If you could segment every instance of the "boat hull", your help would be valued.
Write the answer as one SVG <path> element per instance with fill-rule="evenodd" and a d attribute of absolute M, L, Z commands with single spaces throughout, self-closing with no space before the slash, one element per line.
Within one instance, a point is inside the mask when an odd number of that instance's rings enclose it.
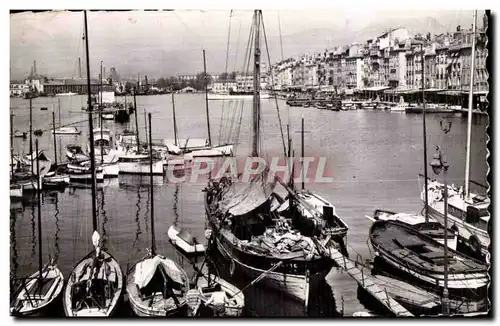
<path fill-rule="evenodd" d="M 233 95 L 219 94 L 209 93 L 207 96 L 209 101 L 210 100 L 238 100 L 253 99 L 253 95 Z M 267 93 L 262 93 L 261 92 L 260 97 L 261 100 L 266 99 L 270 99 L 271 95 Z"/>
<path fill-rule="evenodd" d="M 52 308 L 59 302 L 64 284 L 64 276 L 56 266 L 48 265 L 42 271 L 42 275 L 45 274 L 44 279 L 48 279 L 49 274 L 51 277 L 49 278 L 54 280 L 52 285 L 43 296 L 41 300 L 37 300 L 38 305 L 34 307 L 30 304 L 31 301 L 29 300 L 25 289 L 29 291 L 37 285 L 39 272 L 34 273 L 26 285 L 26 288 L 19 292 L 16 297 L 16 303 L 21 305 L 15 309 L 11 306 L 11 315 L 26 317 L 28 316 L 37 317 L 43 316 L 50 313 Z M 36 299 L 40 298 L 39 294 Z"/>
<path fill-rule="evenodd" d="M 119 162 L 119 174 L 131 174 L 146 175 L 150 175 L 150 168 L 149 161 L 139 162 Z M 163 161 L 157 161 L 153 163 L 153 175 L 163 175 Z"/>
<path fill-rule="evenodd" d="M 398 271 L 400 271 L 424 284 L 429 288 L 436 289 L 437 286 L 442 290 L 444 287 L 444 268 L 439 259 L 433 260 L 432 256 L 423 256 L 425 253 L 419 253 L 421 249 L 408 249 L 407 245 L 396 244 L 402 242 L 409 241 L 413 245 L 422 245 L 429 246 L 430 251 L 422 251 L 427 252 L 440 254 L 443 247 L 431 238 L 422 234 L 408 226 L 399 222 L 389 221 L 377 221 L 371 225 L 369 238 L 376 255 L 386 263 Z M 448 249 L 449 257 L 453 257 L 457 264 L 449 267 L 447 285 L 450 292 L 459 293 L 463 296 L 466 291 L 474 290 L 474 292 L 485 289 L 489 282 L 488 274 L 486 266 L 454 250 Z M 454 261 L 450 258 L 450 262 Z"/>
<path fill-rule="evenodd" d="M 479 240 L 481 255 L 489 255 L 488 247 L 490 243 L 490 239 L 488 233 L 484 231 L 467 224 L 462 220 L 448 213 L 448 225 L 453 225 L 457 228 L 458 238 L 463 242 L 468 243 L 470 239 L 475 235 Z M 433 204 L 435 205 L 429 205 L 428 210 L 429 215 L 440 223 L 444 225 L 444 214 L 441 212 L 445 209 L 440 209 L 439 205 Z M 444 207 L 444 203 L 440 206 Z"/>
<path fill-rule="evenodd" d="M 197 243 L 199 244 L 192 245 L 177 236 L 179 235 L 180 229 L 175 228 L 174 226 L 170 226 L 168 230 L 167 234 L 170 240 L 174 245 L 178 247 L 186 253 L 189 254 L 193 254 L 197 253 L 201 254 L 205 252 L 205 246 L 202 244 Z"/>
<path fill-rule="evenodd" d="M 206 149 L 202 149 L 196 150 L 189 152 L 192 156 L 193 157 L 213 157 L 228 156 L 232 155 L 233 151 L 233 145 L 225 145 L 221 146 L 207 147 Z"/>
<path fill-rule="evenodd" d="M 275 290 L 283 292 L 292 298 L 304 304 L 307 310 L 309 298 L 309 288 L 320 282 L 326 274 L 326 272 L 319 272 L 309 276 L 297 274 L 292 274 L 276 272 L 270 272 L 261 280 L 262 284 Z M 250 279 L 254 279 L 262 275 L 266 270 L 258 268 L 248 265 L 236 258 L 231 254 L 231 250 L 224 245 L 220 239 L 216 240 L 218 250 L 225 259 L 228 260 L 231 265 L 233 264 L 234 272 L 240 271 Z"/>
<path fill-rule="evenodd" d="M 114 257 L 101 249 L 101 254 L 108 264 L 112 269 L 107 277 L 108 277 L 114 273 L 116 289 L 111 300 L 109 300 L 108 305 L 106 309 L 99 309 L 95 308 L 81 309 L 77 310 L 72 308 L 72 291 L 76 278 L 76 273 L 84 272 L 84 270 L 87 264 L 92 263 L 95 255 L 94 251 L 91 252 L 78 263 L 72 271 L 64 290 L 62 298 L 64 314 L 68 317 L 108 317 L 114 315 L 118 307 L 122 300 L 122 296 L 124 291 L 124 276 L 119 264 Z M 99 278 L 99 272 L 96 279 L 94 276 L 94 280 Z"/>
<path fill-rule="evenodd" d="M 101 165 L 101 166 L 103 170 L 103 177 L 105 178 L 109 178 L 118 177 L 120 170 L 119 165 L 118 163 L 114 163 L 108 164 L 105 163 Z"/>
<path fill-rule="evenodd" d="M 230 283 L 219 277 L 214 275 L 210 275 L 211 280 L 216 284 L 220 285 L 222 291 L 226 294 L 230 301 L 230 302 L 224 305 L 224 312 L 216 314 L 219 316 L 234 317 L 238 317 L 242 315 L 245 304 L 245 300 L 243 292 L 235 286 Z M 200 276 L 197 283 L 198 288 L 203 288 L 208 286 L 208 281 L 204 276 Z M 206 308 L 210 309 L 213 315 L 216 309 L 213 304 L 208 304 Z M 210 295 L 209 293 L 202 293 L 206 297 Z"/>
<path fill-rule="evenodd" d="M 10 188 L 10 198 L 14 200 L 17 199 L 21 199 L 23 195 L 23 188 L 21 185 L 20 187 L 12 188 Z"/>

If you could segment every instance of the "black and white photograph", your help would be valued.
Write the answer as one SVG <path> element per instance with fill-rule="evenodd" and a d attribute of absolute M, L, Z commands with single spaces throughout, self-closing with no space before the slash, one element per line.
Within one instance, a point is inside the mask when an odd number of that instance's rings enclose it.
<path fill-rule="evenodd" d="M 283 2 L 280 9 L 224 9 L 99 9 L 9 10 L 9 116 L 4 116 L 5 143 L 9 132 L 10 217 L 9 222 L 9 313 L 12 318 L 38 317 L 43 318 L 96 317 L 123 318 L 160 317 L 188 319 L 204 318 L 305 317 L 369 320 L 381 318 L 466 317 L 470 320 L 492 316 L 492 165 L 492 24 L 491 9 L 399 9 L 362 7 L 293 9 Z"/>

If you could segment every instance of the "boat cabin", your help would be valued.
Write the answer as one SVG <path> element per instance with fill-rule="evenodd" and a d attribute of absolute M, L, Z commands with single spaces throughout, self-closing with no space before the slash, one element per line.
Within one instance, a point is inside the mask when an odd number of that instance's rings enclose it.
<path fill-rule="evenodd" d="M 453 196 L 448 199 L 448 213 L 460 219 L 466 223 L 487 232 L 490 218 L 490 214 L 488 210 L 489 203 L 489 199 L 485 196 L 477 195 L 471 199 L 473 201 L 468 202 L 458 196 Z"/>

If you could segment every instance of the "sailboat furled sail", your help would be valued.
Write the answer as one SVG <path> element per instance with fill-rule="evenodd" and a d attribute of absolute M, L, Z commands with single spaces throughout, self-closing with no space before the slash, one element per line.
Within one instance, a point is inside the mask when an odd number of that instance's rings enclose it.
<path fill-rule="evenodd" d="M 93 133 L 91 131 L 90 136 L 90 168 L 92 176 L 92 210 L 93 230 L 92 241 L 94 249 L 79 261 L 74 268 L 71 273 L 63 293 L 63 305 L 65 315 L 69 317 L 108 317 L 114 314 L 122 298 L 124 288 L 123 284 L 124 277 L 120 266 L 117 260 L 102 247 L 99 233 L 97 232 L 98 226 L 96 212 L 96 168 Z M 90 88 L 90 75 L 87 24 L 87 13 L 84 11 L 85 40 L 86 48 L 88 98 L 89 130 L 93 131 L 92 114 L 92 102 Z"/>
<path fill-rule="evenodd" d="M 205 209 L 218 251 L 229 261 L 231 274 L 239 272 L 253 279 L 260 277 L 265 285 L 283 292 L 302 302 L 307 311 L 311 283 L 322 280 L 332 267 L 330 258 L 323 254 L 321 248 L 330 246 L 332 241 L 339 241 L 347 234 L 347 226 L 335 213 L 335 208 L 325 200 L 318 208 L 313 204 L 315 196 L 305 191 L 300 194 L 288 188 L 290 194 L 285 200 L 274 191 L 278 183 L 283 184 L 281 180 L 275 179 L 269 182 L 268 171 L 264 170 L 261 174 L 254 175 L 248 182 L 240 182 L 224 177 L 216 181 L 210 181 L 205 191 Z M 260 155 L 261 134 L 260 93 L 260 34 L 262 15 L 261 10 L 255 10 L 253 18 L 254 56 L 253 73 L 254 83 L 252 113 L 252 147 L 251 156 L 256 157 Z M 306 222 L 310 222 L 318 228 L 310 228 L 311 224 Z M 323 246 L 316 246 L 318 239 Z"/>

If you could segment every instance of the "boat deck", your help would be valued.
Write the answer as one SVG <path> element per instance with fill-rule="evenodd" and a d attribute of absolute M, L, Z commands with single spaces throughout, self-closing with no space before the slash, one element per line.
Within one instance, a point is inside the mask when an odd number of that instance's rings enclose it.
<path fill-rule="evenodd" d="M 330 258 L 337 264 L 337 266 L 343 269 L 366 291 L 376 299 L 395 315 L 403 317 L 412 317 L 415 316 L 390 296 L 388 294 L 386 289 L 379 285 L 380 282 L 377 282 L 367 270 L 365 273 L 364 267 L 358 268 L 355 263 L 350 260 L 334 248 L 330 247 L 328 250 L 330 254 Z"/>
<path fill-rule="evenodd" d="M 399 225 L 395 224 L 384 223 L 374 227 L 372 235 L 372 240 L 379 246 L 390 252 L 395 256 L 411 265 L 421 268 L 433 273 L 444 273 L 444 246 L 415 232 L 415 233 Z M 449 265 L 448 270 L 452 273 L 466 273 L 479 272 L 485 270 L 485 266 L 481 265 L 470 259 L 466 259 L 458 253 L 450 250 L 448 252 L 448 259 Z"/>

